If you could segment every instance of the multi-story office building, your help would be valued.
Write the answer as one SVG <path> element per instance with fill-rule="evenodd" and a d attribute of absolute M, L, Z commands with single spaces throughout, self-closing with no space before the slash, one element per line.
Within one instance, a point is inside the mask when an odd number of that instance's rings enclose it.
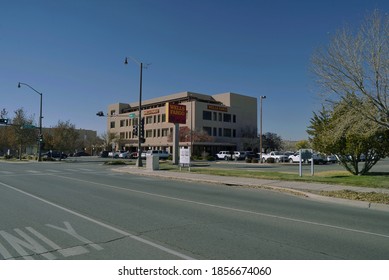
<path fill-rule="evenodd" d="M 200 155 L 204 152 L 214 154 L 221 150 L 233 151 L 257 147 L 247 147 L 247 138 L 254 138 L 257 134 L 257 98 L 231 93 L 227 93 L 212 95 L 207 95 L 190 92 L 184 92 L 142 101 L 142 118 L 144 118 L 144 136 L 145 140 L 142 144 L 142 149 L 158 149 L 172 151 L 174 124 L 167 122 L 166 108 L 168 103 L 186 106 L 186 122 L 179 124 L 179 146 L 192 146 L 192 154 Z M 109 133 L 116 134 L 115 149 L 137 151 L 138 136 L 134 135 L 134 126 L 138 125 L 139 102 L 127 104 L 121 103 L 109 105 L 107 125 Z"/>

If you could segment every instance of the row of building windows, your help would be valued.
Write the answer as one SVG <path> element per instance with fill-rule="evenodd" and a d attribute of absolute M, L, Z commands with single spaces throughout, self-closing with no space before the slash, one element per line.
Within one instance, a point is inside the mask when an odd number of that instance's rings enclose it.
<path fill-rule="evenodd" d="M 221 113 L 203 110 L 203 120 L 207 120 L 223 122 L 231 122 L 236 123 L 236 115 L 232 115 L 227 113 Z"/>
<path fill-rule="evenodd" d="M 169 133 L 173 133 L 173 128 L 166 128 L 162 129 L 153 129 L 145 130 L 145 137 L 148 138 L 155 137 L 153 138 L 160 137 L 167 137 Z M 120 139 L 137 139 L 138 137 L 133 134 L 132 131 L 128 131 L 126 132 L 120 132 Z"/>
<path fill-rule="evenodd" d="M 235 138 L 236 136 L 236 129 L 225 128 L 207 127 L 203 127 L 203 129 L 208 135 L 218 137 L 231 137 Z"/>
<path fill-rule="evenodd" d="M 157 114 L 159 115 L 146 116 L 145 119 L 145 124 L 162 123 L 166 122 L 166 114 Z M 139 122 L 137 117 L 132 119 L 126 118 L 128 119 L 124 119 L 120 120 L 119 125 L 121 127 L 127 127 L 137 125 L 138 125 Z M 110 124 L 110 128 L 115 128 L 116 124 L 116 122 L 115 121 L 111 121 Z"/>
<path fill-rule="evenodd" d="M 203 127 L 203 129 L 208 135 L 216 137 L 229 137 L 236 138 L 236 129 L 225 128 L 207 127 Z M 166 128 L 162 129 L 151 129 L 145 130 L 145 137 L 148 138 L 167 137 L 169 133 L 172 134 L 173 132 L 173 128 Z M 120 132 L 120 139 L 136 139 L 139 137 L 133 135 L 132 131 L 128 131 L 126 132 Z"/>

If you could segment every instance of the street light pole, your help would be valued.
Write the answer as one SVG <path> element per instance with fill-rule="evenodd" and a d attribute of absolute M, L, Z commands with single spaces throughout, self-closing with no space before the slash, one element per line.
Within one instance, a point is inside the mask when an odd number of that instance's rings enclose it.
<path fill-rule="evenodd" d="M 43 94 L 35 89 L 29 85 L 28 84 L 19 82 L 18 84 L 18 88 L 20 88 L 22 84 L 23 85 L 28 87 L 40 95 L 40 109 L 39 124 L 39 128 L 38 147 L 38 161 L 41 161 L 42 159 L 42 154 L 41 150 L 42 142 L 42 117 L 43 119 L 42 112 L 42 104 Z"/>
<path fill-rule="evenodd" d="M 262 134 L 262 107 L 263 99 L 266 99 L 266 96 L 260 96 L 260 163 L 262 163 L 262 147 L 263 143 Z"/>
<path fill-rule="evenodd" d="M 143 139 L 141 133 L 142 110 L 142 81 L 143 63 L 141 62 L 139 62 L 131 57 L 125 57 L 125 61 L 124 64 L 128 64 L 128 58 L 129 58 L 139 65 L 140 67 L 140 77 L 139 96 L 139 105 L 138 124 L 138 153 L 137 164 L 135 164 L 139 167 L 142 167 L 143 165 L 141 156 L 142 150 L 141 144 Z"/>

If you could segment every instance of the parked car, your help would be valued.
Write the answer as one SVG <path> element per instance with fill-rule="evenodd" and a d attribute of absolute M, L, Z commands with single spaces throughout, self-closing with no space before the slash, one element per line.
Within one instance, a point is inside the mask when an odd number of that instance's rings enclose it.
<path fill-rule="evenodd" d="M 262 158 L 261 160 L 262 162 L 266 162 L 268 158 L 273 158 L 275 162 L 287 162 L 288 160 L 288 156 L 278 151 L 273 151 L 267 154 L 262 154 Z"/>
<path fill-rule="evenodd" d="M 48 152 L 47 152 L 43 154 L 42 155 L 43 158 L 60 159 L 66 159 L 67 157 L 68 156 L 64 153 L 57 151 L 50 151 Z"/>
<path fill-rule="evenodd" d="M 103 151 L 100 153 L 100 157 L 104 158 L 108 157 L 109 153 L 108 151 Z"/>
<path fill-rule="evenodd" d="M 129 159 L 131 154 L 129 151 L 125 151 L 120 153 L 119 152 L 118 158 L 120 158 Z"/>
<path fill-rule="evenodd" d="M 234 151 L 234 154 L 232 155 L 232 159 L 236 160 L 240 160 L 251 159 L 256 157 L 255 153 L 254 153 L 250 151 Z"/>
<path fill-rule="evenodd" d="M 118 158 L 120 154 L 126 152 L 123 150 L 119 150 L 121 151 L 113 151 L 109 152 L 108 156 L 114 158 Z"/>
<path fill-rule="evenodd" d="M 232 156 L 230 152 L 228 151 L 219 151 L 216 155 L 217 158 L 220 159 L 228 160 L 232 158 Z"/>
<path fill-rule="evenodd" d="M 291 163 L 299 163 L 300 161 L 300 153 L 296 152 L 298 153 L 295 153 L 291 155 L 288 157 L 288 161 Z M 301 161 L 304 162 L 304 160 Z"/>
<path fill-rule="evenodd" d="M 311 162 L 313 158 L 313 163 L 316 164 L 326 164 L 327 162 L 326 158 L 321 154 L 315 153 L 312 154 L 312 159 L 308 159 L 308 163 L 312 163 Z"/>
<path fill-rule="evenodd" d="M 164 160 L 168 159 L 169 155 L 170 155 L 169 152 L 162 150 L 147 150 L 146 154 L 145 152 L 145 157 L 150 156 L 158 156 L 160 160 L 161 159 L 166 159 Z M 143 158 L 143 154 L 142 152 L 142 156 Z"/>
<path fill-rule="evenodd" d="M 81 151 L 74 153 L 74 155 L 72 156 L 77 157 L 86 156 L 90 156 L 90 154 L 82 151 Z"/>
<path fill-rule="evenodd" d="M 338 160 L 336 156 L 334 155 L 327 155 L 326 157 L 326 161 L 330 163 L 336 163 Z"/>

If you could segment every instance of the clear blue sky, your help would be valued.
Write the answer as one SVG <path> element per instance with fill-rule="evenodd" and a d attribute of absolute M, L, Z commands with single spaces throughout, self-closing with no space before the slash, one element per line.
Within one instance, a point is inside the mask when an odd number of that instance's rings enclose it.
<path fill-rule="evenodd" d="M 309 72 L 310 58 L 315 49 L 328 43 L 331 35 L 344 24 L 359 25 L 366 14 L 376 8 L 384 12 L 389 11 L 389 0 L 345 1 L 307 1 L 221 0 L 42 0 L 0 0 L 0 109 L 6 108 L 12 117 L 13 111 L 21 107 L 38 122 L 39 110 L 39 96 L 27 87 L 17 88 L 18 81 L 26 83 L 43 93 L 43 124 L 47 127 L 56 125 L 58 120 L 69 121 L 80 128 L 97 130 L 99 134 L 106 131 L 106 119 L 96 117 L 96 112 L 102 110 L 106 113 L 108 104 L 120 102 L 137 102 L 139 91 L 139 67 L 134 63 L 123 65 L 124 56 L 131 56 L 145 63 L 152 63 L 148 69 L 143 71 L 143 97 L 147 99 L 184 91 L 212 94 L 231 92 L 257 97 L 259 107 L 259 95 L 266 95 L 263 106 L 263 132 L 275 132 L 284 139 L 298 140 L 307 138 L 306 129 L 313 112 L 321 107 L 317 89 Z"/>

